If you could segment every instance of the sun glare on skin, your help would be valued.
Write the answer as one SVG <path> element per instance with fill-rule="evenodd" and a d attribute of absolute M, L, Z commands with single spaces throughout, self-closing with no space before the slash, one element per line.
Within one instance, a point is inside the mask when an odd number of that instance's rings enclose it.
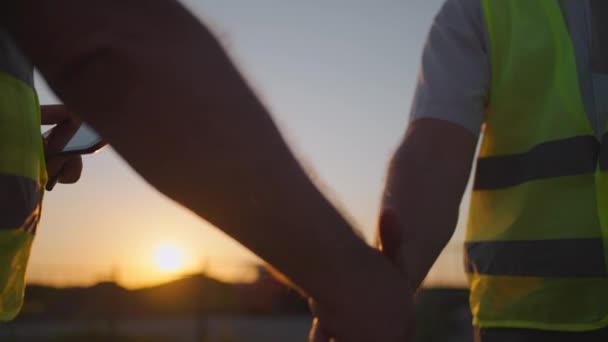
<path fill-rule="evenodd" d="M 154 258 L 156 265 L 158 269 L 164 272 L 173 272 L 177 271 L 183 267 L 184 261 L 183 253 L 182 249 L 175 245 L 163 244 L 157 248 L 154 254 Z"/>

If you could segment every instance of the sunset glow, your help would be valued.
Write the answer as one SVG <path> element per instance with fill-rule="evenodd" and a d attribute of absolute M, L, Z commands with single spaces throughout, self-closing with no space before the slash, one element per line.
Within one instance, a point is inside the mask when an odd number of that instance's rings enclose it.
<path fill-rule="evenodd" d="M 198 18 L 212 21 L 234 62 L 265 106 L 269 109 L 281 133 L 321 190 L 371 243 L 374 237 L 387 168 L 391 156 L 407 128 L 409 111 L 420 66 L 420 55 L 432 21 L 444 1 L 394 2 L 380 6 L 373 2 L 361 2 L 351 6 L 319 6 L 312 2 L 301 2 L 285 5 L 279 1 L 245 2 L 184 0 Z M 27 270 L 27 282 L 62 287 L 92 286 L 100 282 L 113 281 L 129 289 L 153 286 L 193 274 L 204 274 L 225 281 L 248 282 L 256 279 L 256 266 L 263 261 L 209 222 L 165 196 L 134 171 L 115 150 L 109 147 L 96 154 L 84 157 L 84 171 L 78 184 L 59 186 L 45 194 L 44 208 Z M 450 284 L 466 285 L 466 276 L 461 265 L 467 207 L 463 206 L 458 227 L 453 239 L 455 247 L 448 247 L 427 278 L 431 284 Z M 40 104 L 61 103 L 38 73 L 35 82 Z M 202 200 L 210 200 L 205 189 L 196 189 Z M 229 215 L 241 215 L 228 205 L 222 209 Z M 150 154 L 159 154 L 159 162 L 163 157 L 161 151 L 149 150 Z M 105 94 L 89 94 L 103 101 Z M 262 199 L 254 195 L 251 204 Z M 178 169 L 180 165 L 160 165 Z M 146 122 L 142 121 L 140 129 L 146 129 Z M 316 18 L 312 26 L 309 18 Z"/>
<path fill-rule="evenodd" d="M 158 269 L 164 272 L 174 272 L 178 271 L 182 269 L 184 265 L 184 256 L 183 250 L 179 247 L 175 245 L 169 244 L 162 244 L 155 250 L 154 257 L 155 264 Z"/>

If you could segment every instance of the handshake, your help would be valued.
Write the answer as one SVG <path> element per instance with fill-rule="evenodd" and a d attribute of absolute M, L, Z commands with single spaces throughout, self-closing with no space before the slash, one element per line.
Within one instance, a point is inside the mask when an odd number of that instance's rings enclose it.
<path fill-rule="evenodd" d="M 343 292 L 341 297 L 345 297 L 345 301 L 336 307 L 329 307 L 311 298 L 309 304 L 314 317 L 313 324 L 310 331 L 309 342 L 388 342 L 392 341 L 407 342 L 414 340 L 415 321 L 413 307 L 413 300 L 415 291 L 413 281 L 408 278 L 404 246 L 402 238 L 403 234 L 396 213 L 389 208 L 382 213 L 379 225 L 379 238 L 377 242 L 382 257 L 389 261 L 392 265 L 381 275 L 379 269 L 372 270 L 371 275 L 379 274 L 372 278 L 368 278 L 363 274 L 363 282 L 359 284 L 348 284 L 346 288 L 356 289 L 349 293 Z M 365 274 L 366 268 L 362 267 L 360 272 Z"/>

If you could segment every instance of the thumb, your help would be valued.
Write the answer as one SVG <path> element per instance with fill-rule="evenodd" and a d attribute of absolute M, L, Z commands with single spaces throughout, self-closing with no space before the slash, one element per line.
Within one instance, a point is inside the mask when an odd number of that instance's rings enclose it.
<path fill-rule="evenodd" d="M 312 324 L 311 330 L 310 330 L 308 342 L 330 342 L 331 340 L 324 326 L 321 322 L 319 318 L 320 314 L 320 310 L 316 302 L 312 298 L 308 298 L 308 304 L 309 308 L 314 318 Z"/>
<path fill-rule="evenodd" d="M 399 255 L 403 239 L 402 227 L 400 225 L 398 217 L 394 209 L 389 207 L 390 208 L 385 208 L 381 214 L 379 224 L 379 235 L 380 249 L 385 256 L 395 264 L 399 264 L 400 259 Z"/>
<path fill-rule="evenodd" d="M 315 318 L 310 332 L 309 338 L 309 342 L 331 342 L 332 340 L 327 334 L 324 330 L 321 323 L 319 322 L 318 318 Z"/>
<path fill-rule="evenodd" d="M 414 292 L 415 290 L 411 283 L 412 282 L 409 278 L 409 273 L 405 253 L 405 241 L 403 227 L 396 212 L 393 208 L 387 207 L 383 211 L 380 217 L 379 226 L 379 236 L 380 250 L 399 270 L 406 278 L 410 284 L 408 291 Z M 416 323 L 413 314 L 408 323 L 408 341 L 414 341 Z"/>
<path fill-rule="evenodd" d="M 406 241 L 404 235 L 404 228 L 400 222 L 397 212 L 392 207 L 387 207 L 382 212 L 379 223 L 378 231 L 379 244 L 380 250 L 401 273 L 409 280 L 409 273 L 410 275 L 406 254 L 405 254 L 407 246 L 405 245 Z"/>

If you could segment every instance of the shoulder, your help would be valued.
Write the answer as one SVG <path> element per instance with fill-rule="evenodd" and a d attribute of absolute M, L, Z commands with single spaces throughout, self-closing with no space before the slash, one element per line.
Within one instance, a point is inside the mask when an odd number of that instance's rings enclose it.
<path fill-rule="evenodd" d="M 482 0 L 446 0 L 436 16 L 433 23 L 433 29 L 438 30 L 448 30 L 453 34 L 460 34 L 471 39 L 475 39 L 486 46 L 487 39 L 487 35 L 482 6 Z"/>
<path fill-rule="evenodd" d="M 487 35 L 482 13 L 481 0 L 446 0 L 434 19 L 423 51 L 422 62 L 410 118 L 411 121 L 424 118 L 438 119 L 459 125 L 477 135 L 484 118 L 484 109 L 488 91 L 490 75 L 489 60 L 487 50 Z"/>

